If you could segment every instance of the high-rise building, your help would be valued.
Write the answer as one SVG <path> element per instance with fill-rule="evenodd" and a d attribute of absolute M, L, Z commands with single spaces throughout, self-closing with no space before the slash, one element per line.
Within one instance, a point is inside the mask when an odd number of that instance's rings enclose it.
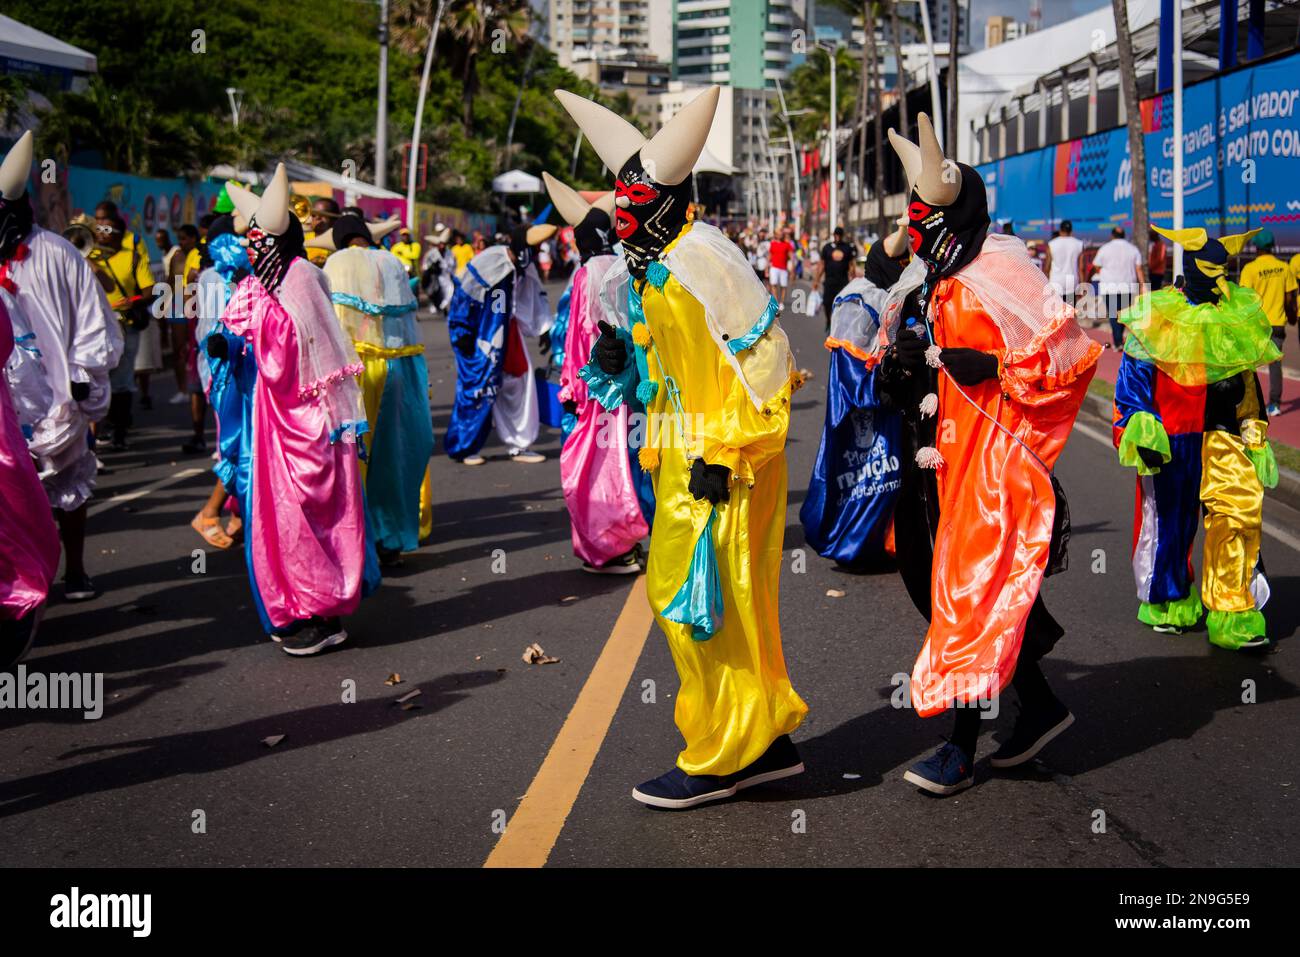
<path fill-rule="evenodd" d="M 674 74 L 679 80 L 694 84 L 726 84 L 738 89 L 759 90 L 772 87 L 777 78 L 786 79 L 795 57 L 796 32 L 805 30 L 802 0 L 674 0 L 673 15 L 675 34 Z"/>
<path fill-rule="evenodd" d="M 900 30 L 900 38 L 903 44 L 922 43 L 924 39 L 921 29 L 907 26 L 909 22 L 919 25 L 921 21 L 920 0 L 899 3 L 898 13 L 903 24 Z M 948 0 L 925 0 L 928 8 L 932 37 L 935 43 L 947 43 L 949 35 L 950 5 Z M 971 0 L 959 0 L 958 17 L 958 46 L 959 54 L 972 51 L 970 26 Z"/>
<path fill-rule="evenodd" d="M 569 67 L 578 62 L 616 57 L 647 59 L 654 57 L 653 45 L 663 49 L 663 30 L 660 26 L 658 44 L 653 43 L 654 38 L 652 6 L 658 6 L 661 20 L 666 0 L 550 0 L 547 26 L 550 46 L 561 65 Z"/>
<path fill-rule="evenodd" d="M 1031 30 L 1031 25 L 1008 16 L 992 16 L 987 19 L 985 27 L 985 48 L 990 48 L 1009 41 L 1017 39 L 1028 34 Z"/>

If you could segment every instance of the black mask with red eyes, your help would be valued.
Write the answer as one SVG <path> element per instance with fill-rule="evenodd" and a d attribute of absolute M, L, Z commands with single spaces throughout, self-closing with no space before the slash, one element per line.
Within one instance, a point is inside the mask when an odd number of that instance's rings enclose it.
<path fill-rule="evenodd" d="M 28 196 L 25 191 L 21 196 L 11 200 L 4 199 L 0 194 L 0 263 L 5 262 L 12 257 L 21 243 L 32 230 L 34 218 L 33 210 Z"/>
<path fill-rule="evenodd" d="M 978 173 L 966 164 L 959 164 L 962 179 L 960 192 L 952 204 L 940 206 L 925 203 L 914 188 L 911 193 L 908 211 L 908 237 L 913 253 L 929 267 L 931 274 L 941 277 L 950 276 L 972 261 L 981 249 L 990 223 L 985 185 Z"/>
<path fill-rule="evenodd" d="M 303 228 L 296 217 L 290 215 L 288 228 L 278 236 L 266 232 L 259 227 L 255 215 L 246 234 L 248 257 L 254 273 L 267 291 L 276 292 L 294 259 L 305 256 Z"/>
<path fill-rule="evenodd" d="M 677 236 L 686 222 L 692 194 L 692 175 L 688 175 L 681 183 L 669 186 L 656 182 L 642 166 L 639 151 L 629 159 L 620 171 L 615 184 L 616 204 L 614 226 L 631 274 L 637 278 L 644 278 L 646 268 Z"/>
<path fill-rule="evenodd" d="M 594 256 L 612 254 L 612 233 L 610 217 L 604 210 L 592 207 L 587 213 L 582 222 L 573 227 L 575 242 L 578 248 L 581 262 L 585 263 Z"/>

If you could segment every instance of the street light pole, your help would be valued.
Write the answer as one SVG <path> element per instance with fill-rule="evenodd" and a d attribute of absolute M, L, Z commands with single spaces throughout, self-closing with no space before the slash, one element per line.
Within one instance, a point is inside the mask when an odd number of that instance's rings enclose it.
<path fill-rule="evenodd" d="M 415 204 L 418 153 L 423 114 L 438 31 L 445 7 L 446 0 L 439 0 L 429 39 L 418 95 L 411 144 L 411 150 L 408 165 L 407 200 L 407 218 L 406 225 L 414 231 L 416 227 Z"/>
<path fill-rule="evenodd" d="M 1173 62 L 1173 186 L 1173 230 L 1181 230 L 1184 225 L 1184 198 L 1183 177 L 1184 157 L 1183 134 L 1183 88 L 1182 13 L 1180 0 L 1173 2 L 1173 30 L 1174 42 L 1172 46 Z M 1174 243 L 1174 276 L 1182 275 L 1184 259 L 1182 246 Z M 1140 184 L 1134 184 L 1135 191 Z"/>
<path fill-rule="evenodd" d="M 388 0 L 380 0 L 381 11 L 378 34 L 379 44 L 379 70 L 375 143 L 375 185 L 381 188 L 386 188 L 387 141 L 388 61 L 388 30 L 389 8 Z"/>
<path fill-rule="evenodd" d="M 838 223 L 838 157 L 837 153 L 838 137 L 837 114 L 838 101 L 837 94 L 837 62 L 838 41 L 830 45 L 829 53 L 830 65 L 830 157 L 829 196 L 829 230 L 832 234 Z"/>
<path fill-rule="evenodd" d="M 776 80 L 776 86 L 782 115 L 786 128 L 790 156 L 793 193 L 793 207 L 791 211 L 796 236 L 801 235 L 802 205 L 800 188 L 798 163 L 790 119 L 790 114 L 787 109 L 779 76 Z"/>
<path fill-rule="evenodd" d="M 921 14 L 924 37 L 927 48 L 929 67 L 929 83 L 931 91 L 931 119 L 937 141 L 941 144 L 945 143 L 943 129 L 943 111 L 941 107 L 937 66 L 927 0 L 922 0 L 918 4 Z M 956 69 L 955 53 L 950 49 L 949 54 L 950 69 Z M 950 152 L 954 157 L 956 153 L 954 148 Z"/>
<path fill-rule="evenodd" d="M 228 97 L 231 107 L 233 128 L 238 129 L 240 108 L 242 100 L 242 90 L 234 87 L 227 87 L 225 91 Z"/>

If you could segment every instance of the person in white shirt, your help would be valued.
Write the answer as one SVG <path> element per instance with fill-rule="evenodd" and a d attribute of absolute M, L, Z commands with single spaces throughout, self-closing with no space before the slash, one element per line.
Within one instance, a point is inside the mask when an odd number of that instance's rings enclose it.
<path fill-rule="evenodd" d="M 1112 231 L 1112 239 L 1100 247 L 1093 260 L 1092 273 L 1097 282 L 1097 294 L 1104 302 L 1112 333 L 1113 347 L 1118 349 L 1122 348 L 1125 328 L 1118 322 L 1119 313 L 1129 305 L 1140 290 L 1140 285 L 1146 282 L 1145 267 L 1142 254 L 1134 244 L 1126 240 L 1123 228 L 1116 226 Z"/>
<path fill-rule="evenodd" d="M 1065 220 L 1060 223 L 1058 235 L 1050 240 L 1044 266 L 1050 282 L 1057 292 L 1069 303 L 1073 303 L 1076 288 L 1079 282 L 1079 265 L 1083 250 L 1083 243 L 1072 235 L 1072 221 Z"/>

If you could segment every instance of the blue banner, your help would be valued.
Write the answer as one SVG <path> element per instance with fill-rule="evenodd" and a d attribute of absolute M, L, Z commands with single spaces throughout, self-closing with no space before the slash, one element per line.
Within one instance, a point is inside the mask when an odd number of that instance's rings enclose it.
<path fill-rule="evenodd" d="M 1300 251 L 1300 56 L 1296 55 L 1222 75 L 1184 89 L 1184 226 L 1203 226 L 1213 235 L 1241 232 L 1262 225 L 1274 232 L 1279 249 Z M 1075 235 L 1086 240 L 1105 240 L 1114 224 L 1132 228 L 1132 181 L 1126 128 L 1122 127 L 979 166 L 988 188 L 992 218 L 1012 221 L 1018 235 L 1028 239 L 1047 239 L 1062 219 L 1072 220 Z M 1173 174 L 1172 97 L 1166 94 L 1141 103 L 1146 154 L 1148 207 L 1153 224 L 1172 228 Z"/>

